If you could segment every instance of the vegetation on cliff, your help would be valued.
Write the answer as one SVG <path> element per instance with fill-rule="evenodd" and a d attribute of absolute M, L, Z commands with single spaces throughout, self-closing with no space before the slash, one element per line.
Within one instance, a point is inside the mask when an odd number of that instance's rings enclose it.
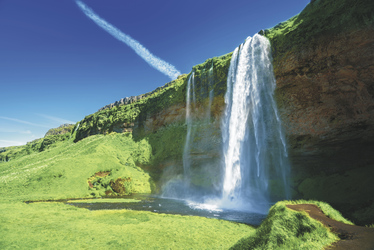
<path fill-rule="evenodd" d="M 180 106 L 184 107 L 186 103 L 186 87 L 190 75 L 181 75 L 175 80 L 167 84 L 167 87 L 160 88 L 144 98 L 130 104 L 117 106 L 99 111 L 86 117 L 74 127 L 75 135 L 75 142 L 80 140 L 88 136 L 96 134 L 105 134 L 113 131 L 120 132 L 132 131 L 136 137 L 140 137 L 145 135 L 148 131 L 144 131 L 144 123 L 148 117 L 156 116 L 162 111 L 173 106 Z M 201 106 L 209 96 L 209 91 L 214 90 L 214 96 L 224 96 L 226 89 L 226 81 L 228 69 L 231 58 L 231 53 L 223 56 L 210 59 L 199 65 L 194 66 L 192 70 L 194 72 L 196 84 L 197 101 Z M 213 77 L 209 80 L 207 75 L 212 66 L 213 70 Z M 179 123 L 184 123 L 184 121 L 179 121 Z"/>
<path fill-rule="evenodd" d="M 344 32 L 348 32 L 352 30 L 360 30 L 367 27 L 374 28 L 374 19 L 373 4 L 371 0 L 362 0 L 358 1 L 350 0 L 342 0 L 338 1 L 330 0 L 316 0 L 307 5 L 301 13 L 271 28 L 261 32 L 271 41 L 275 65 L 281 60 L 284 55 L 294 51 L 303 51 L 304 48 L 318 40 L 322 36 L 328 35 L 331 36 Z M 275 66 L 273 70 L 277 71 L 277 67 Z"/>
<path fill-rule="evenodd" d="M 185 88 L 187 77 L 186 75 L 182 75 L 176 80 L 172 82 L 169 87 L 158 89 L 160 90 L 145 98 L 133 103 L 99 111 L 86 117 L 74 127 L 75 133 L 75 142 L 76 142 L 88 136 L 96 134 L 105 134 L 113 131 L 120 132 L 133 131 L 136 121 L 144 121 L 147 117 L 147 115 L 156 114 L 165 108 L 174 104 L 184 103 L 185 99 L 183 88 Z"/>
<path fill-rule="evenodd" d="M 59 135 L 69 133 L 71 133 L 74 127 L 74 124 L 64 124 L 56 128 L 49 129 L 45 135 L 45 136 L 54 135 Z"/>

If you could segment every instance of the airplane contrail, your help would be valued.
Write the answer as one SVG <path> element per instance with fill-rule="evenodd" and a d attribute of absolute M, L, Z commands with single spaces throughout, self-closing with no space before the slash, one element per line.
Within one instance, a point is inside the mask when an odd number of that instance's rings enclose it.
<path fill-rule="evenodd" d="M 87 6 L 81 1 L 77 0 L 76 2 L 77 4 L 87 17 L 94 21 L 95 23 L 113 36 L 126 44 L 131 48 L 142 58 L 150 65 L 161 72 L 169 77 L 173 80 L 177 78 L 181 73 L 172 65 L 155 56 L 147 49 L 138 42 L 115 27 L 97 15 L 92 9 Z"/>

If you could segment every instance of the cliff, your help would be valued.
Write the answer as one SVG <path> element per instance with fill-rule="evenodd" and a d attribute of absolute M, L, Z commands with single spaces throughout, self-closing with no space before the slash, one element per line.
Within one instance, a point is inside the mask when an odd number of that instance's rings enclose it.
<path fill-rule="evenodd" d="M 71 133 L 74 126 L 74 124 L 64 124 L 56 128 L 49 129 L 45 135 L 45 136 L 54 135 L 62 135 L 67 133 Z"/>
<path fill-rule="evenodd" d="M 372 197 L 374 185 L 370 178 L 374 173 L 374 103 L 373 99 L 374 91 L 374 34 L 373 30 L 374 18 L 373 3 L 369 0 L 358 1 L 348 0 L 337 1 L 329 0 L 317 0 L 311 2 L 300 14 L 268 30 L 260 31 L 271 41 L 273 53 L 273 66 L 277 84 L 275 95 L 288 141 L 290 158 L 292 169 L 293 196 L 298 198 L 317 199 L 329 202 L 343 212 L 346 216 L 359 223 L 374 223 L 374 201 Z M 139 141 L 145 139 L 152 148 L 152 156 L 149 162 L 138 165 L 150 173 L 153 179 L 159 183 L 179 174 L 183 171 L 182 157 L 186 134 L 185 114 L 186 110 L 186 92 L 187 84 L 193 72 L 195 81 L 196 102 L 193 113 L 194 131 L 190 154 L 194 173 L 193 184 L 202 188 L 216 183 L 220 168 L 221 141 L 220 124 L 223 109 L 227 75 L 231 54 L 211 59 L 200 65 L 195 66 L 190 74 L 181 76 L 176 80 L 148 94 L 111 104 L 84 119 L 75 126 L 73 136 L 76 142 L 88 136 L 113 132 L 132 132 L 134 140 Z M 208 78 L 208 71 L 213 68 L 213 78 Z M 209 108 L 208 123 L 204 122 Z M 210 178 L 202 178 L 207 173 L 211 173 Z M 269 188 L 276 190 L 275 186 Z"/>
<path fill-rule="evenodd" d="M 140 100 L 151 96 L 155 94 L 156 94 L 164 89 L 169 87 L 173 85 L 174 83 L 174 81 L 167 83 L 161 87 L 159 87 L 152 91 L 141 95 L 128 97 L 122 98 L 120 100 L 113 103 L 107 105 L 99 109 L 98 112 L 102 111 L 103 110 L 124 105 L 131 104 Z M 181 75 L 177 78 L 179 79 L 184 77 L 185 76 Z"/>
<path fill-rule="evenodd" d="M 331 203 L 346 215 L 351 215 L 355 221 L 361 223 L 374 212 L 374 201 L 372 197 L 374 187 L 371 177 L 374 173 L 374 92 L 374 6 L 372 1 L 320 1 L 312 2 L 298 15 L 283 23 L 263 32 L 271 40 L 274 58 L 274 69 L 277 82 L 276 96 L 284 127 L 288 138 L 294 185 L 299 197 L 323 200 Z M 370 221 L 374 222 L 372 215 Z"/>

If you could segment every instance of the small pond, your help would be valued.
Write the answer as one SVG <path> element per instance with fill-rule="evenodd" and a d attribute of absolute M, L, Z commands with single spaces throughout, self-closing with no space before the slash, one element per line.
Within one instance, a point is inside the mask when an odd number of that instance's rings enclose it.
<path fill-rule="evenodd" d="M 164 198 L 158 196 L 144 195 L 135 195 L 128 197 L 129 202 L 123 202 L 123 198 L 116 203 L 116 199 L 110 198 L 107 203 L 105 198 L 96 199 L 88 200 L 72 200 L 62 201 L 66 204 L 91 210 L 118 210 L 123 209 L 144 211 L 148 211 L 157 213 L 186 215 L 197 216 L 220 219 L 257 226 L 266 218 L 266 214 L 262 214 L 245 211 L 222 209 L 203 204 L 195 203 L 183 200 Z"/>

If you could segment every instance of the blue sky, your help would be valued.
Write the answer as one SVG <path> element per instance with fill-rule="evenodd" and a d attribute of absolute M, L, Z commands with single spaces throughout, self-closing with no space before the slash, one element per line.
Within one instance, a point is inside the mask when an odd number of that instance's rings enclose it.
<path fill-rule="evenodd" d="M 24 144 L 37 138 L 42 138 L 49 128 L 57 127 L 64 123 L 74 123 L 95 112 L 101 107 L 127 96 L 138 95 L 152 90 L 170 81 L 170 76 L 151 66 L 130 47 L 107 32 L 86 16 L 74 0 L 55 1 L 49 0 L 0 0 L 0 139 L 0 147 Z M 80 0 L 108 23 L 136 41 L 156 57 L 175 67 L 180 73 L 189 73 L 193 65 L 204 62 L 208 58 L 222 55 L 234 50 L 247 36 L 251 36 L 262 29 L 269 28 L 297 14 L 308 4 L 310 0 L 264 0 L 260 1 L 248 0 L 191 0 L 187 1 L 175 0 L 137 0 L 131 1 L 107 0 Z"/>

